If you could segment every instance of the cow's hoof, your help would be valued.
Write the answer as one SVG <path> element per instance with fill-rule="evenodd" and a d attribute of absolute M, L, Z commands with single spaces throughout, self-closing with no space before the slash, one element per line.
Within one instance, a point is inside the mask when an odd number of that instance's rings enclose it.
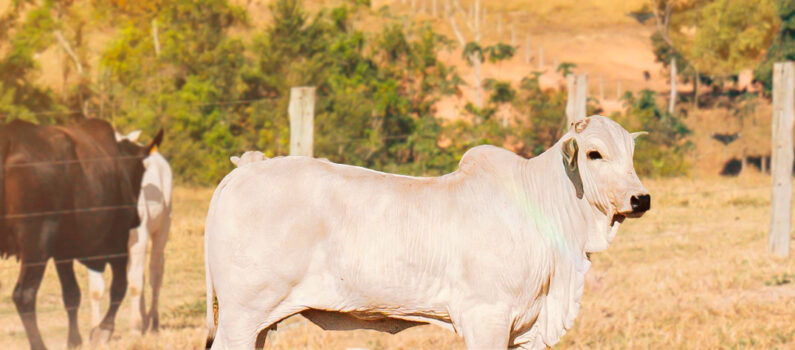
<path fill-rule="evenodd" d="M 107 344 L 110 340 L 113 333 L 113 329 L 106 329 L 99 327 L 92 329 L 90 336 L 91 341 L 92 345 Z"/>
<path fill-rule="evenodd" d="M 159 318 L 157 314 L 153 314 L 155 315 L 150 315 L 149 318 L 150 331 L 154 333 L 158 333 L 159 331 Z"/>

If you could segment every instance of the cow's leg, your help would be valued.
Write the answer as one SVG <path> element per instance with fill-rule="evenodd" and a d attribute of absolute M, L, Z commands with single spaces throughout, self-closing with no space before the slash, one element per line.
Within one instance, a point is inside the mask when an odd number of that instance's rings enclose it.
<path fill-rule="evenodd" d="M 465 311 L 461 315 L 460 329 L 466 345 L 467 349 L 507 349 L 508 347 L 510 333 L 509 308 L 492 305 L 479 305 L 473 307 L 465 308 Z"/>
<path fill-rule="evenodd" d="M 107 313 L 98 327 L 92 329 L 91 336 L 91 340 L 93 344 L 106 343 L 110 340 L 114 329 L 115 317 L 126 292 L 127 284 L 127 280 L 126 269 L 128 260 L 127 256 L 115 257 L 109 260 L 112 273 L 112 280 L 110 290 L 110 304 Z"/>
<path fill-rule="evenodd" d="M 152 331 L 158 332 L 159 327 L 159 314 L 158 309 L 159 299 L 159 295 L 162 284 L 165 264 L 165 248 L 169 233 L 170 220 L 167 220 L 158 231 L 153 232 L 150 265 L 150 284 L 152 291 L 152 298 L 148 318 L 150 321 Z"/>
<path fill-rule="evenodd" d="M 74 348 L 79 347 L 82 343 L 77 321 L 77 315 L 81 299 L 81 294 L 74 272 L 72 259 L 64 262 L 56 263 L 56 267 L 62 290 L 62 297 L 68 315 L 69 323 L 68 348 Z"/>
<path fill-rule="evenodd" d="M 103 276 L 103 271 L 96 271 L 88 268 L 89 282 L 89 290 L 91 314 L 91 326 L 94 327 L 98 326 L 101 321 L 101 302 L 105 289 L 105 282 Z"/>
<path fill-rule="evenodd" d="M 142 333 L 145 331 L 147 321 L 145 316 L 144 283 L 144 267 L 146 259 L 146 251 L 149 238 L 149 233 L 145 225 L 144 225 L 130 231 L 130 242 L 129 251 L 130 255 L 129 268 L 127 273 L 130 304 L 129 314 L 130 324 L 133 332 Z"/>
<path fill-rule="evenodd" d="M 40 349 L 46 349 L 38 329 L 35 311 L 36 295 L 44 274 L 47 258 L 37 259 L 27 259 L 23 256 L 21 260 L 22 265 L 18 280 L 13 292 L 12 298 L 19 314 L 26 332 L 30 345 L 31 349 L 35 350 Z"/>

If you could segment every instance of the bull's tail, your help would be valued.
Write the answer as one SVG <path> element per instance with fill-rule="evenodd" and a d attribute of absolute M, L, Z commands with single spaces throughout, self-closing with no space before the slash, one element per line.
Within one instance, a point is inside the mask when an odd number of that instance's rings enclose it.
<path fill-rule="evenodd" d="M 206 320 L 207 330 L 206 349 L 211 348 L 215 337 L 216 329 L 215 314 L 214 291 L 212 279 L 210 270 L 208 252 L 208 240 L 205 233 L 205 262 L 206 284 Z"/>

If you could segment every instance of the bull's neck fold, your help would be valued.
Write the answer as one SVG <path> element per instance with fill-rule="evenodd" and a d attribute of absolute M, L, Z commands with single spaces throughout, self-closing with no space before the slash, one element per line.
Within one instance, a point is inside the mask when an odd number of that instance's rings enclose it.
<path fill-rule="evenodd" d="M 566 330 L 572 326 L 579 309 L 584 287 L 585 275 L 591 264 L 585 257 L 585 242 L 590 228 L 597 224 L 595 215 L 584 196 L 578 198 L 575 186 L 567 175 L 564 164 L 561 143 L 559 142 L 537 157 L 521 161 L 518 173 L 519 185 L 515 192 L 515 198 L 537 234 L 529 244 L 542 244 L 549 248 L 556 255 L 555 262 L 547 271 L 549 284 L 548 293 L 539 295 L 535 301 L 540 307 L 534 322 L 530 319 L 526 320 L 526 326 L 519 329 L 514 339 L 514 344 L 527 343 L 533 345 L 529 348 L 542 348 L 557 343 Z"/>

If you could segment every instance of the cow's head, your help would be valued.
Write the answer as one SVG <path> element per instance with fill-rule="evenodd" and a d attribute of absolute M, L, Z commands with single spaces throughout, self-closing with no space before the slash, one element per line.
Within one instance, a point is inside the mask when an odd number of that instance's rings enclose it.
<path fill-rule="evenodd" d="M 629 133 L 617 123 L 603 116 L 593 116 L 573 123 L 569 131 L 562 140 L 562 153 L 564 165 L 577 193 L 578 198 L 585 199 L 593 210 L 596 218 L 589 229 L 585 244 L 585 252 L 596 252 L 605 250 L 614 237 L 620 224 L 628 217 L 641 217 L 650 207 L 650 195 L 639 179 L 633 167 L 634 139 L 643 133 Z"/>
<path fill-rule="evenodd" d="M 143 176 L 145 170 L 144 161 L 147 156 L 162 142 L 163 136 L 163 130 L 161 129 L 148 145 L 143 146 L 135 142 L 140 132 L 137 132 L 132 140 L 126 137 L 120 137 L 117 132 L 117 142 L 120 153 L 120 158 L 121 170 L 125 175 L 125 179 L 129 180 L 129 188 L 131 188 L 133 196 L 132 200 L 135 204 L 141 189 Z M 137 222 L 133 227 L 138 226 Z"/>

